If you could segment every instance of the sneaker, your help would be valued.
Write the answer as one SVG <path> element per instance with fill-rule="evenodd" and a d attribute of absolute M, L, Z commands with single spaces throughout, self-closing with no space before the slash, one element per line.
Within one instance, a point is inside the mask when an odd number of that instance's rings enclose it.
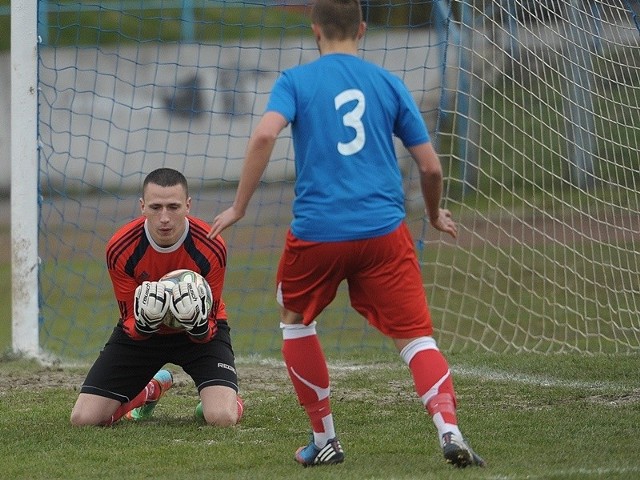
<path fill-rule="evenodd" d="M 451 432 L 448 432 L 442 435 L 443 454 L 447 462 L 458 468 L 464 468 L 468 466 L 474 466 L 485 467 L 486 463 L 481 457 L 476 454 L 462 437 Z"/>
<path fill-rule="evenodd" d="M 310 443 L 304 447 L 300 447 L 296 452 L 295 459 L 298 463 L 302 464 L 305 468 L 309 466 L 326 465 L 342 463 L 344 460 L 344 452 L 342 446 L 337 438 L 333 438 L 322 448 L 318 448 L 312 439 Z"/>
<path fill-rule="evenodd" d="M 125 414 L 125 418 L 131 420 L 145 420 L 151 417 L 156 406 L 159 400 L 165 392 L 171 388 L 173 383 L 173 378 L 171 373 L 167 370 L 161 369 L 154 375 L 153 380 L 155 380 L 160 390 L 159 394 L 155 400 L 148 401 L 143 405 L 131 410 Z"/>
<path fill-rule="evenodd" d="M 205 421 L 202 402 L 200 401 L 196 406 L 194 414 L 195 418 L 200 422 L 205 422 Z"/>

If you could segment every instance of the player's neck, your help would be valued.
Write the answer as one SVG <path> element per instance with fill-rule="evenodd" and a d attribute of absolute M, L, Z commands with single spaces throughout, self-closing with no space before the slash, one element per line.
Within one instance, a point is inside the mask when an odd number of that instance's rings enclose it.
<path fill-rule="evenodd" d="M 324 41 L 318 43 L 318 47 L 321 55 L 336 53 L 348 54 L 353 55 L 357 55 L 358 51 L 358 42 L 350 40 L 338 41 L 328 41 L 324 40 Z"/>
<path fill-rule="evenodd" d="M 311 26 L 317 46 L 321 55 L 336 53 L 348 54 L 353 55 L 357 55 L 358 51 L 359 42 L 364 36 L 366 29 L 366 22 L 360 22 L 358 31 L 354 38 L 338 39 L 329 39 L 325 36 L 322 28 L 317 24 L 312 24 Z"/>

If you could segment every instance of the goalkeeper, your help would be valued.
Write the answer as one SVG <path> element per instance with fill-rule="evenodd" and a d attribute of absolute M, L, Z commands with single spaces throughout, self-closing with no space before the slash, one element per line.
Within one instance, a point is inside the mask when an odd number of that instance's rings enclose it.
<path fill-rule="evenodd" d="M 196 415 L 211 425 L 224 427 L 235 425 L 242 417 L 243 405 L 238 393 L 238 382 L 225 305 L 221 298 L 227 259 L 226 245 L 221 236 L 207 238 L 209 224 L 190 215 L 191 200 L 186 179 L 183 174 L 173 169 L 162 168 L 149 173 L 144 181 L 141 201 L 141 216 L 120 228 L 109 241 L 106 248 L 106 262 L 120 312 L 120 320 L 88 373 L 71 414 L 71 424 L 76 425 L 110 425 L 123 417 L 134 420 L 149 419 L 159 399 L 173 384 L 172 374 L 163 368 L 168 362 L 180 366 L 193 379 L 201 399 L 195 409 Z M 202 275 L 210 286 L 213 300 L 210 312 L 205 301 L 205 292 L 184 281 L 172 289 L 157 281 L 164 275 L 178 269 L 192 270 Z M 171 304 L 171 311 L 183 328 L 178 330 L 161 323 Z M 192 296 L 181 294 L 194 288 L 199 293 Z"/>
<path fill-rule="evenodd" d="M 330 402 L 330 386 L 327 365 L 316 331 L 316 318 L 335 297 L 339 284 L 346 279 L 352 306 L 383 334 L 390 337 L 413 375 L 415 390 L 434 422 L 445 459 L 456 467 L 483 466 L 485 462 L 469 447 L 458 426 L 453 379 L 447 362 L 437 346 L 412 237 L 406 224 L 402 179 L 393 144 L 394 134 L 402 141 L 417 165 L 427 215 L 432 228 L 455 237 L 458 231 L 449 211 L 440 208 L 443 180 L 441 165 L 415 101 L 402 81 L 381 68 L 358 57 L 358 45 L 365 32 L 359 0 L 315 0 L 311 13 L 312 31 L 321 55 L 316 61 L 284 71 L 273 87 L 267 107 L 249 140 L 243 169 L 233 205 L 214 218 L 209 236 L 213 238 L 229 226 L 241 219 L 266 167 L 278 135 L 290 123 L 295 153 L 296 175 L 293 217 L 277 272 L 277 299 L 281 307 L 282 351 L 286 366 L 298 399 L 308 415 L 313 434 L 310 444 L 298 449 L 294 459 L 304 466 L 341 463 L 345 454 L 335 431 Z"/>

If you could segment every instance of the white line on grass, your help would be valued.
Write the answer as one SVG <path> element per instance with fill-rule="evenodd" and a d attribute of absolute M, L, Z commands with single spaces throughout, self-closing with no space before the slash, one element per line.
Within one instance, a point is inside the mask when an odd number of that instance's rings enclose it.
<path fill-rule="evenodd" d="M 529 385 L 556 387 L 564 387 L 582 389 L 605 390 L 629 389 L 634 387 L 614 382 L 597 380 L 588 382 L 572 380 L 547 376 L 532 375 L 474 367 L 458 366 L 450 367 L 455 375 L 484 379 L 492 381 L 504 381 Z"/>
<path fill-rule="evenodd" d="M 530 480 L 556 478 L 561 478 L 569 476 L 579 476 L 579 478 L 586 478 L 590 477 L 597 478 L 602 478 L 608 475 L 621 475 L 623 474 L 628 475 L 640 473 L 640 467 L 632 467 L 628 468 L 601 468 L 589 469 L 585 468 L 567 469 L 552 471 L 546 473 L 542 475 L 529 474 L 523 475 L 500 475 L 484 477 L 491 480 L 519 480 L 521 479 Z"/>
<path fill-rule="evenodd" d="M 635 386 L 628 385 L 615 382 L 597 380 L 586 382 L 548 376 L 523 374 L 515 372 L 482 368 L 457 364 L 450 367 L 454 375 L 490 381 L 502 381 L 521 384 L 554 387 L 561 387 L 607 391 L 624 389 L 629 390 L 635 390 Z M 329 363 L 330 370 L 338 372 L 389 370 L 403 368 L 403 364 L 390 362 L 377 364 L 358 364 L 339 361 Z M 272 367 L 285 368 L 283 361 L 269 358 L 262 358 L 258 356 L 250 356 L 237 359 L 236 363 L 258 364 Z"/>

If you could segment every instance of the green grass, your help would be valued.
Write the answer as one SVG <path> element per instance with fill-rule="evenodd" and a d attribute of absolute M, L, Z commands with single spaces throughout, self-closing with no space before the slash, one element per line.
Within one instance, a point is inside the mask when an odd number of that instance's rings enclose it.
<path fill-rule="evenodd" d="M 396 355 L 389 352 L 330 358 L 335 423 L 346 452 L 345 464 L 304 470 L 292 461 L 293 451 L 307 441 L 308 422 L 295 399 L 280 360 L 240 358 L 237 365 L 247 413 L 239 427 L 223 430 L 198 425 L 191 416 L 197 399 L 191 380 L 178 370 L 176 386 L 161 401 L 152 420 L 146 423 L 121 423 L 112 428 L 71 428 L 67 419 L 87 368 L 42 367 L 32 362 L 5 360 L 0 362 L 0 436 L 0 456 L 3 460 L 2 479 L 82 479 L 97 475 L 101 479 L 141 478 L 238 479 L 272 478 L 349 479 L 599 479 L 627 479 L 640 477 L 640 441 L 636 431 L 640 420 L 640 356 L 525 355 L 463 354 L 449 355 L 458 393 L 460 426 L 476 450 L 489 463 L 486 469 L 456 470 L 445 464 L 437 445 L 435 429 L 413 392 L 409 372 Z"/>

